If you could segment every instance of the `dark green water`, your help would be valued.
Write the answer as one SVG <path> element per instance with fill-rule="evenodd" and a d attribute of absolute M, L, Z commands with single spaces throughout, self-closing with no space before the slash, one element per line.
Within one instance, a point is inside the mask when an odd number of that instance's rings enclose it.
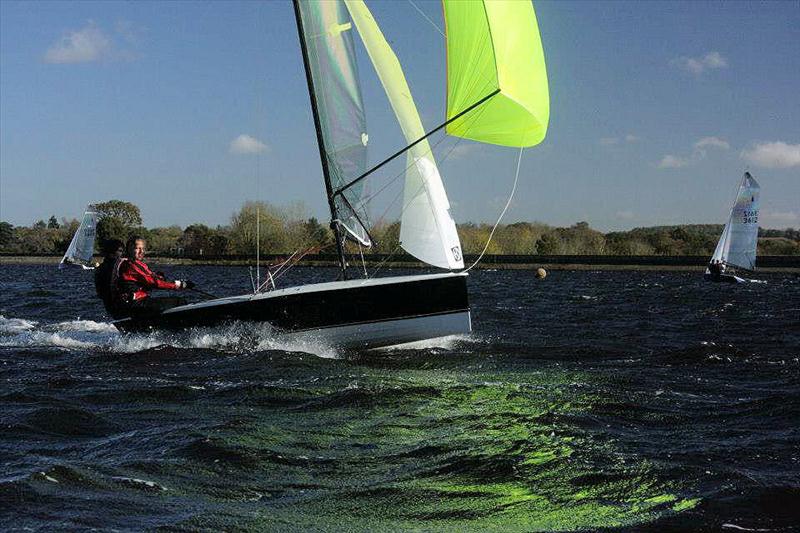
<path fill-rule="evenodd" d="M 731 529 L 742 528 L 788 531 L 799 525 L 800 475 L 797 422 L 800 418 L 800 284 L 796 279 L 770 278 L 768 284 L 737 287 L 703 284 L 695 274 L 556 272 L 540 283 L 528 272 L 477 272 L 470 281 L 475 331 L 472 336 L 371 353 L 346 354 L 308 340 L 293 344 L 241 329 L 191 332 L 180 336 L 121 336 L 108 325 L 94 299 L 67 306 L 64 278 L 55 283 L 47 266 L 21 273 L 6 265 L 1 271 L 0 334 L 0 523 L 4 529 L 147 529 L 306 530 L 547 531 Z M 195 267 L 183 273 L 222 294 L 236 292 L 229 269 Z M 330 274 L 328 270 L 298 270 L 296 278 L 313 281 Z M 91 288 L 80 273 L 70 273 L 74 287 Z"/>

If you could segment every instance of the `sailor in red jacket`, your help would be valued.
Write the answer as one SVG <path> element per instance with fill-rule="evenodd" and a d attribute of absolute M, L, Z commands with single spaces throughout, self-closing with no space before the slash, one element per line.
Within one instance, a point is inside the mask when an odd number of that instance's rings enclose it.
<path fill-rule="evenodd" d="M 189 280 L 166 281 L 161 273 L 154 273 L 143 261 L 145 255 L 146 243 L 144 239 L 133 235 L 126 244 L 126 257 L 120 257 L 114 267 L 111 283 L 118 316 L 136 316 L 156 314 L 170 308 L 186 304 L 186 299 L 178 297 L 164 297 L 154 298 L 150 296 L 150 291 L 154 289 L 180 290 L 194 288 L 194 283 Z"/>

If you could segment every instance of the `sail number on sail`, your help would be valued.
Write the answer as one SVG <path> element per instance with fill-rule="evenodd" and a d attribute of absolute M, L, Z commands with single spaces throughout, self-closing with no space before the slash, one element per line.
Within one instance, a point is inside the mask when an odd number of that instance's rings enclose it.
<path fill-rule="evenodd" d="M 746 224 L 753 224 L 758 222 L 758 216 L 759 210 L 749 210 L 745 209 L 738 213 L 741 217 L 741 223 Z"/>

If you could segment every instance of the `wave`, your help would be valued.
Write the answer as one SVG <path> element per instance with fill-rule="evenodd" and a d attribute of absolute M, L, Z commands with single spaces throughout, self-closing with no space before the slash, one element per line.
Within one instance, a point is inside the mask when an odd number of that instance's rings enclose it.
<path fill-rule="evenodd" d="M 89 351 L 102 351 L 121 354 L 142 352 L 161 346 L 183 349 L 200 349 L 239 353 L 263 351 L 276 351 L 308 353 L 323 358 L 339 358 L 339 352 L 319 335 L 312 333 L 285 335 L 279 334 L 268 324 L 258 325 L 237 323 L 211 328 L 197 328 L 177 333 L 157 331 L 148 333 L 123 334 L 111 323 L 80 319 L 47 324 L 21 318 L 6 318 L 0 314 L 0 347 L 37 348 L 53 348 L 62 350 Z"/>

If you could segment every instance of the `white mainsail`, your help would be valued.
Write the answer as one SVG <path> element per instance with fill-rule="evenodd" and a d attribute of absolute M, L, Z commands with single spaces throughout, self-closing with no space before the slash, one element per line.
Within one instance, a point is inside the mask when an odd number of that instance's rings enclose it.
<path fill-rule="evenodd" d="M 76 265 L 85 268 L 91 268 L 90 264 L 93 257 L 97 222 L 99 215 L 94 209 L 93 205 L 88 205 L 82 220 L 72 239 L 68 248 L 58 267 L 63 269 L 65 265 Z"/>
<path fill-rule="evenodd" d="M 400 244 L 408 252 L 424 262 L 441 268 L 452 269 L 464 268 L 461 247 L 455 224 L 449 212 L 450 205 L 434 158 L 427 139 L 408 149 L 400 232 Z M 363 0 L 345 0 L 345 4 L 356 27 L 386 93 L 407 142 L 411 144 L 424 136 L 425 132 L 407 82 L 399 62 Z"/>
<path fill-rule="evenodd" d="M 760 186 L 749 172 L 745 172 L 739 187 L 736 199 L 731 210 L 728 220 L 712 257 L 712 261 L 719 261 L 727 265 L 751 270 L 755 268 L 758 233 L 758 222 Z"/>

